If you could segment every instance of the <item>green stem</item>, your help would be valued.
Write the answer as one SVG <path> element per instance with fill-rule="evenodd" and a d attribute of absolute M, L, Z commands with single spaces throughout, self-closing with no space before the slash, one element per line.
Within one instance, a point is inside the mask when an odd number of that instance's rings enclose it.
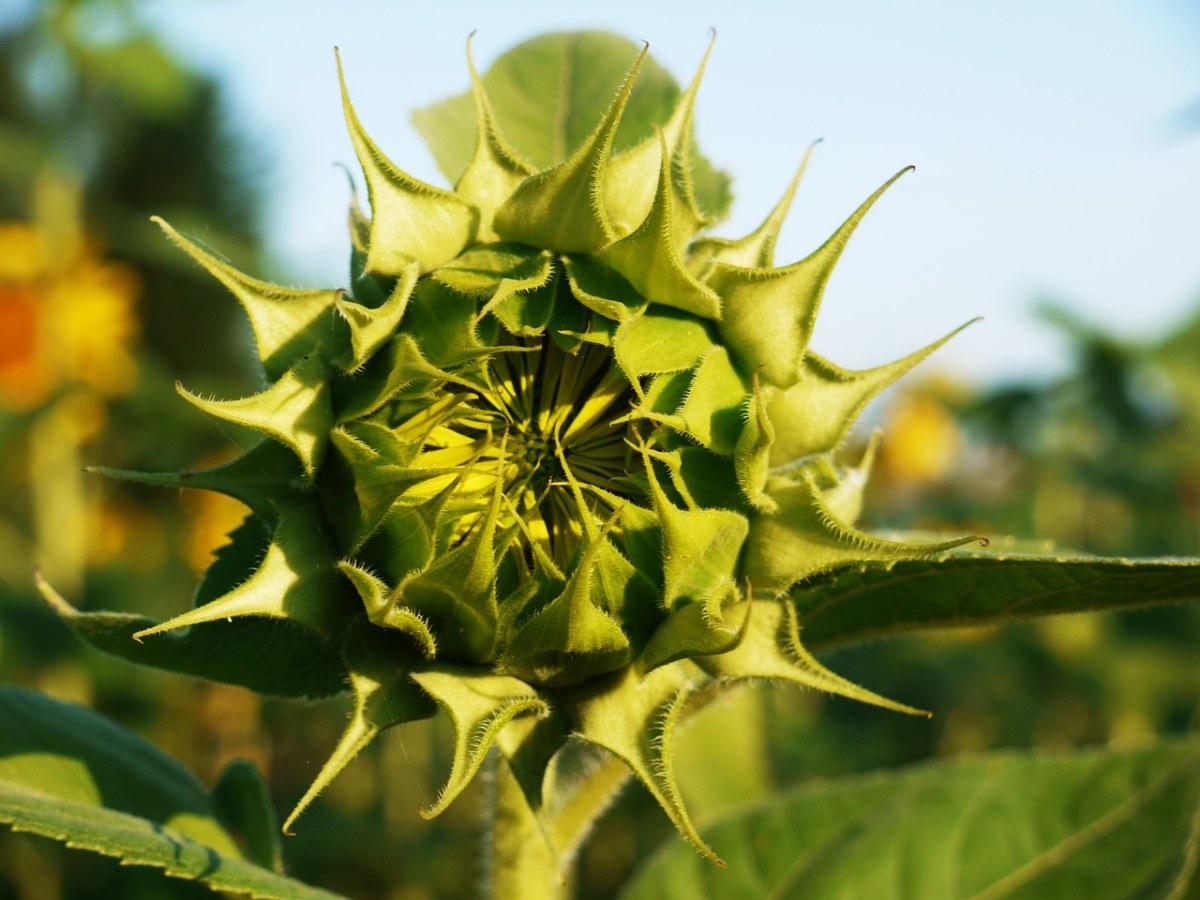
<path fill-rule="evenodd" d="M 560 784 L 548 789 L 548 795 L 557 794 L 562 801 L 553 812 L 539 816 L 529 807 L 524 794 L 506 762 L 498 757 L 493 768 L 490 814 L 487 896 L 495 898 L 530 897 L 564 900 L 572 895 L 573 867 L 577 851 L 598 818 L 608 807 L 629 776 L 629 769 L 616 757 L 607 757 L 586 775 L 575 780 L 569 788 Z"/>
<path fill-rule="evenodd" d="M 486 848 L 488 871 L 486 896 L 499 900 L 503 898 L 545 898 L 549 900 L 565 900 L 570 895 L 566 873 L 560 870 L 558 854 L 552 847 L 535 813 L 531 810 L 519 785 L 505 761 L 496 755 L 492 768 L 490 818 Z"/>

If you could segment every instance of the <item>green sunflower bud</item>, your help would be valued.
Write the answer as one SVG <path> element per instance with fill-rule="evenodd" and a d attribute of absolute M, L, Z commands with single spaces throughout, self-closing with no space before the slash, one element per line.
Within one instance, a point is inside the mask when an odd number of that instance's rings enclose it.
<path fill-rule="evenodd" d="M 691 123 L 699 74 L 656 133 L 617 154 L 613 142 L 645 55 L 644 49 L 590 135 L 559 164 L 539 169 L 522 160 L 502 135 L 482 81 L 471 67 L 478 146 L 453 191 L 426 185 L 400 170 L 367 135 L 343 86 L 345 117 L 365 177 L 371 213 L 351 210 L 354 275 L 348 290 L 291 290 L 256 281 L 161 223 L 169 238 L 228 287 L 248 314 L 268 387 L 254 396 L 223 401 L 181 394 L 209 416 L 260 431 L 264 442 L 233 463 L 210 471 L 125 477 L 225 492 L 252 509 L 223 557 L 255 562 L 219 596 L 135 636 L 149 643 L 186 627 L 250 618 L 287 621 L 337 656 L 356 704 L 346 733 L 286 826 L 360 749 L 386 728 L 444 710 L 455 728 L 454 762 L 444 790 L 425 815 L 436 815 L 469 784 L 491 746 L 498 743 L 536 811 L 557 753 L 571 736 L 611 752 L 648 788 L 680 830 L 713 860 L 688 818 L 672 773 L 672 731 L 691 693 L 745 678 L 787 681 L 914 713 L 832 674 L 805 650 L 788 593 L 797 583 L 838 567 L 895 561 L 962 544 L 913 545 L 876 538 L 854 528 L 874 444 L 856 466 L 842 465 L 835 455 L 864 404 L 946 340 L 878 369 L 846 371 L 809 350 L 809 340 L 827 281 L 854 229 L 899 174 L 875 191 L 821 247 L 798 262 L 776 267 L 772 252 L 796 183 L 759 229 L 739 241 L 700 236 L 708 221 L 692 181 Z"/>

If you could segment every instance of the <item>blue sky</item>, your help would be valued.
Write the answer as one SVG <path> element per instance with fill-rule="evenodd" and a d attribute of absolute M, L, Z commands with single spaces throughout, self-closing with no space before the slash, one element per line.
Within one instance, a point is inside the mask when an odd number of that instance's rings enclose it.
<path fill-rule="evenodd" d="M 268 230 L 275 259 L 273 275 L 292 284 L 324 285 L 344 283 L 346 181 L 332 163 L 354 161 L 342 124 L 331 48 L 340 46 L 355 103 L 368 130 L 397 164 L 419 178 L 443 183 L 408 119 L 408 111 L 466 88 L 464 43 L 472 29 L 480 68 L 520 39 L 548 30 L 604 28 L 649 41 L 652 53 L 683 82 L 689 78 L 715 26 L 718 37 L 698 104 L 698 138 L 706 153 L 735 177 L 734 214 L 716 231 L 733 236 L 753 228 L 773 204 L 811 140 L 823 137 L 780 243 L 777 260 L 786 263 L 811 251 L 877 185 L 905 164 L 917 165 L 872 212 L 850 245 L 826 295 L 813 347 L 844 365 L 868 366 L 902 355 L 975 316 L 986 317 L 925 365 L 977 381 L 1055 371 L 1064 365 L 1061 345 L 1029 315 L 1034 297 L 1051 296 L 1131 337 L 1151 336 L 1186 316 L 1200 297 L 1200 133 L 1178 129 L 1179 113 L 1200 98 L 1200 8 L 1182 0 L 953 2 L 949 0 L 763 3 L 607 1 L 592 10 L 564 4 L 337 2 L 280 3 L 267 0 L 219 0 L 191 3 L 142 1 L 146 16 L 181 53 L 223 80 L 236 121 L 271 163 Z"/>

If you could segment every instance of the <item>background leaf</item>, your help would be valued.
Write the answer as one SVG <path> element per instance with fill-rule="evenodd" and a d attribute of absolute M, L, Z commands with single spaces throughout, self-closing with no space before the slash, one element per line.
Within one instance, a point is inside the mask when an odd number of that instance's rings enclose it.
<path fill-rule="evenodd" d="M 277 873 L 283 871 L 280 825 L 266 785 L 254 764 L 244 759 L 237 759 L 227 765 L 211 791 L 212 802 L 219 818 L 234 835 L 240 838 L 243 853 L 249 861 Z"/>
<path fill-rule="evenodd" d="M 1036 756 L 1025 753 L 990 754 L 954 762 L 812 784 L 701 831 L 729 863 L 725 872 L 708 864 L 682 842 L 670 842 L 634 878 L 623 896 L 628 900 L 641 898 L 870 897 L 878 900 L 1013 897 L 1088 897 L 1097 900 L 1138 897 L 1195 897 L 1200 889 L 1197 861 L 1200 854 L 1200 739 L 1192 739 L 1131 750 Z"/>
<path fill-rule="evenodd" d="M 119 858 L 123 863 L 159 867 L 171 876 L 205 882 L 214 889 L 283 900 L 315 900 L 337 896 L 305 885 L 245 861 L 235 840 L 220 821 L 212 797 L 186 769 L 141 738 L 89 710 L 11 686 L 0 687 L 0 819 L 17 829 L 66 842 L 69 846 Z"/>
<path fill-rule="evenodd" d="M 847 644 L 871 638 L 920 630 L 996 624 L 1018 619 L 1092 610 L 1115 610 L 1200 599 L 1200 560 L 1128 560 L 1081 556 L 1054 556 L 961 551 L 921 560 L 899 562 L 890 568 L 846 569 L 793 588 L 792 597 L 800 616 L 802 641 L 810 649 Z"/>
<path fill-rule="evenodd" d="M 526 160 L 541 170 L 562 162 L 591 134 L 606 111 L 640 49 L 637 44 L 615 34 L 593 31 L 542 35 L 524 43 L 499 57 L 483 78 L 501 133 Z M 475 111 L 469 92 L 412 112 L 413 123 L 429 145 L 439 168 L 454 184 L 468 164 L 476 143 Z M 642 66 L 614 142 L 614 153 L 628 149 L 652 134 L 652 126 L 666 123 L 681 92 L 672 76 L 649 56 Z M 732 199 L 729 179 L 693 148 L 692 169 L 697 200 L 707 214 L 719 217 L 726 212 Z"/>

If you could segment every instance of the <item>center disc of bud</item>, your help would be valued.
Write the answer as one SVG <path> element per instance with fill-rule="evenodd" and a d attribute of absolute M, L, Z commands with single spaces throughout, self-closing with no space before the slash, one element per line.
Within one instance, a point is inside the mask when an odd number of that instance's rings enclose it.
<path fill-rule="evenodd" d="M 426 482 L 412 493 L 431 497 L 453 485 L 450 505 L 458 515 L 454 532 L 460 541 L 491 506 L 497 491 L 502 495 L 500 520 L 509 525 L 519 522 L 520 541 L 538 543 L 560 567 L 567 565 L 584 532 L 583 515 L 607 517 L 617 499 L 636 490 L 627 477 L 642 468 L 641 457 L 627 445 L 627 427 L 623 421 L 633 395 L 627 379 L 614 364 L 607 348 L 582 344 L 573 352 L 565 351 L 551 338 L 513 345 L 511 350 L 495 354 L 489 365 L 487 389 L 475 390 L 449 385 L 451 399 L 440 421 L 426 436 L 420 464 L 453 470 Z"/>

